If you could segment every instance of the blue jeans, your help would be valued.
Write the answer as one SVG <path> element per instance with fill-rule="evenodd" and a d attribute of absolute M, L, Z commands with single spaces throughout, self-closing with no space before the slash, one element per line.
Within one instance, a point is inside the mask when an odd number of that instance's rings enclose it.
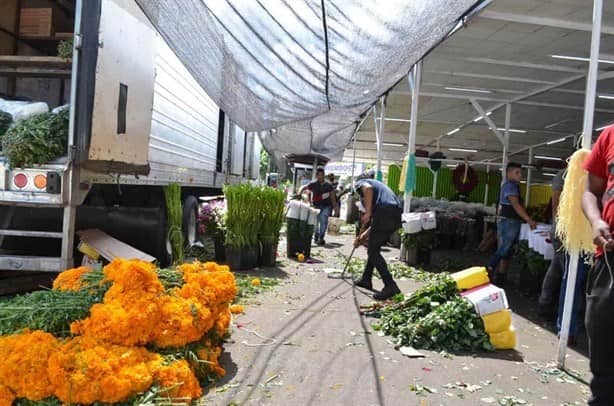
<path fill-rule="evenodd" d="M 508 259 L 511 257 L 514 244 L 519 236 L 521 227 L 521 221 L 518 219 L 514 219 L 503 217 L 501 217 L 498 222 L 497 232 L 498 238 L 498 247 L 491 259 L 488 265 L 489 269 L 495 270 L 502 259 Z"/>
<path fill-rule="evenodd" d="M 324 239 L 325 234 L 327 230 L 329 218 L 332 212 L 332 206 L 325 206 L 321 208 L 320 207 L 320 211 L 317 217 L 318 223 L 315 229 L 315 239 L 320 240 Z"/>
<path fill-rule="evenodd" d="M 569 334 L 570 337 L 577 337 L 578 327 L 578 322 L 577 322 L 580 305 L 585 293 L 585 289 L 583 289 L 587 274 L 587 266 L 585 262 L 585 258 L 580 258 L 578 265 L 572 310 Z M 565 262 L 561 284 L 558 309 L 557 328 L 557 332 L 560 332 L 561 328 L 567 282 L 568 269 L 570 257 L 567 255 Z"/>

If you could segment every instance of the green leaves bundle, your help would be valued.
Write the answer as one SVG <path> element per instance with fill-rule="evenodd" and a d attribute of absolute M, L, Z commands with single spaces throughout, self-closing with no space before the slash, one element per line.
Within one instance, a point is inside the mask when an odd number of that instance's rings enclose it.
<path fill-rule="evenodd" d="M 164 187 L 164 192 L 168 218 L 168 238 L 171 244 L 172 249 L 173 261 L 176 263 L 180 263 L 184 261 L 184 241 L 182 229 L 183 212 L 181 200 L 181 187 L 177 182 Z"/>
<path fill-rule="evenodd" d="M 399 345 L 406 345 L 421 349 L 438 350 L 445 350 L 451 352 L 464 352 L 490 350 L 494 349 L 484 329 L 483 323 L 471 304 L 460 296 L 455 296 L 448 301 L 434 308 L 432 312 L 415 322 L 400 327 L 396 336 Z"/>
<path fill-rule="evenodd" d="M 70 323 L 87 317 L 90 309 L 94 304 L 102 302 L 103 296 L 108 286 L 101 287 L 90 287 L 77 291 L 67 291 L 45 290 L 25 294 L 0 303 L 0 335 L 14 334 L 26 328 L 34 330 L 38 329 L 52 333 L 57 336 L 64 337 L 70 335 Z"/>
<path fill-rule="evenodd" d="M 18 122 L 8 130 L 2 138 L 2 148 L 12 167 L 23 167 L 44 164 L 60 157 L 67 153 L 69 109 L 65 109 L 56 114 L 48 113 L 36 115 Z"/>
<path fill-rule="evenodd" d="M 421 349 L 442 350 L 453 352 L 468 352 L 482 350 L 492 350 L 493 348 L 484 329 L 483 322 L 470 303 L 459 296 L 455 281 L 446 274 L 442 274 L 435 278 L 425 286 L 415 292 L 402 302 L 388 306 L 381 311 L 381 318 L 376 328 L 381 330 L 387 335 L 394 337 L 397 344 Z"/>
<path fill-rule="evenodd" d="M 284 220 L 285 198 L 283 191 L 268 187 L 265 187 L 260 190 L 262 213 L 262 221 L 259 233 L 261 242 L 277 244 L 279 240 L 279 233 Z"/>
<path fill-rule="evenodd" d="M 226 245 L 235 248 L 246 248 L 255 246 L 258 242 L 258 236 L 262 220 L 261 216 L 262 210 L 259 189 L 247 183 L 235 185 L 228 185 L 224 187 L 224 193 L 226 200 L 227 211 L 226 218 Z"/>
<path fill-rule="evenodd" d="M 0 111 L 0 141 L 2 137 L 6 132 L 12 123 L 12 115 L 9 113 L 2 111 Z"/>

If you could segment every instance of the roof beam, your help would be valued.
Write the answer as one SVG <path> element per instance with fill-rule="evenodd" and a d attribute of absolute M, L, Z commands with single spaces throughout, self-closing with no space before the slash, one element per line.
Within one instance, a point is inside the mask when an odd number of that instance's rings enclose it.
<path fill-rule="evenodd" d="M 541 64 L 526 62 L 505 60 L 481 57 L 460 57 L 449 55 L 439 55 L 435 54 L 431 57 L 437 58 L 459 60 L 470 62 L 475 62 L 479 63 L 496 65 L 512 67 L 516 67 L 557 72 L 578 73 L 582 73 L 586 71 L 584 69 L 574 68 L 565 66 L 550 64 Z"/>
<path fill-rule="evenodd" d="M 470 96 L 457 94 L 430 92 L 421 92 L 421 96 L 430 97 L 467 100 L 472 99 L 483 101 L 498 102 L 501 104 L 489 109 L 489 111 L 497 110 L 507 103 L 512 103 L 524 105 L 555 108 L 575 110 L 584 110 L 584 107 L 579 105 L 574 105 L 554 103 L 530 101 L 524 100 L 525 94 L 521 95 L 521 100 L 516 100 L 517 98 L 506 99 L 486 96 L 480 96 L 474 95 Z M 594 111 L 606 113 L 614 113 L 614 109 L 608 109 L 596 108 Z M 472 120 L 462 125 L 463 128 L 474 122 Z M 400 94 L 397 92 L 390 92 L 394 94 Z"/>
<path fill-rule="evenodd" d="M 481 79 L 485 79 L 505 81 L 516 82 L 539 84 L 544 84 L 548 85 L 555 84 L 558 82 L 535 79 L 523 77 L 514 77 L 497 75 L 483 74 L 468 72 L 445 71 L 435 70 L 426 70 L 425 72 L 429 74 L 437 74 L 461 77 L 465 77 Z"/>
<path fill-rule="evenodd" d="M 494 11 L 495 10 L 485 10 L 478 16 L 481 18 L 525 24 L 530 24 L 564 29 L 581 31 L 592 32 L 592 23 L 584 23 L 576 21 L 564 20 L 552 18 L 536 16 L 525 14 L 518 14 Z M 614 35 L 614 26 L 602 25 L 601 29 L 601 33 L 604 34 Z"/>
<path fill-rule="evenodd" d="M 539 106 L 538 102 L 528 102 L 523 100 L 571 83 L 583 78 L 587 75 L 583 74 L 579 74 L 567 78 L 554 84 L 544 86 L 520 96 L 513 98 L 507 102 L 502 102 L 489 109 L 489 112 L 493 112 L 504 106 L 507 103 L 519 103 Z M 614 77 L 614 72 L 604 72 L 598 75 L 598 80 L 608 79 Z M 458 126 L 461 129 L 470 125 L 474 122 L 472 119 Z M 434 142 L 439 141 L 447 135 L 447 132 L 438 137 Z M 604 108 L 595 111 L 603 112 Z M 477 96 L 476 99 L 480 99 Z M 550 106 L 554 108 L 554 105 Z"/>
<path fill-rule="evenodd" d="M 473 98 L 469 100 L 473 106 L 476 110 L 483 118 L 488 124 L 490 128 L 496 136 L 501 143 L 505 145 L 505 137 L 500 132 L 497 128 L 496 124 L 492 120 L 486 113 L 479 103 Z M 509 129 L 508 127 L 506 130 L 506 136 L 507 134 Z"/>

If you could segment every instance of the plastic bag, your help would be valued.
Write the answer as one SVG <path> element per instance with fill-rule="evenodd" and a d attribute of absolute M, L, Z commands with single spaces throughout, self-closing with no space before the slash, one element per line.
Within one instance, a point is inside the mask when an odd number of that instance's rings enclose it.
<path fill-rule="evenodd" d="M 21 101 L 11 101 L 0 99 L 0 110 L 10 113 L 13 117 L 13 121 L 16 122 L 37 115 L 49 112 L 49 108 L 47 103 L 41 102 L 37 102 L 33 103 Z"/>

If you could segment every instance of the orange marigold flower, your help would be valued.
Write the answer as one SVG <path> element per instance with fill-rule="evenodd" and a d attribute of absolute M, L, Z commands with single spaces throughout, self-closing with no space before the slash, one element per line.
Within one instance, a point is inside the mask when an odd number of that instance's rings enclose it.
<path fill-rule="evenodd" d="M 237 314 L 244 313 L 244 307 L 243 305 L 235 304 L 230 306 L 230 310 L 232 314 Z"/>
<path fill-rule="evenodd" d="M 222 347 L 220 346 L 211 347 L 210 344 L 205 343 L 204 347 L 197 350 L 197 355 L 200 360 L 205 362 L 208 366 L 211 372 L 219 377 L 223 377 L 226 373 L 225 369 L 220 366 L 219 362 L 219 358 L 222 353 Z"/>
<path fill-rule="evenodd" d="M 0 406 L 11 406 L 13 402 L 16 398 L 15 394 L 6 386 L 0 384 Z"/>
<path fill-rule="evenodd" d="M 186 360 L 174 361 L 171 365 L 161 367 L 156 374 L 156 380 L 163 389 L 162 394 L 176 401 L 184 401 L 188 404 L 194 399 L 199 398 L 202 394 L 202 389 L 194 373 L 189 364 Z"/>
<path fill-rule="evenodd" d="M 72 322 L 70 328 L 72 333 L 101 339 L 117 345 L 144 345 L 150 342 L 161 317 L 160 310 L 155 296 L 146 294 L 138 298 L 132 297 L 128 300 L 117 299 L 113 300 L 107 300 L 105 295 L 104 303 L 93 305 L 90 310 L 90 316 L 84 320 Z"/>
<path fill-rule="evenodd" d="M 73 322 L 71 326 L 71 333 L 102 339 L 118 345 L 144 345 L 152 341 L 153 332 L 160 320 L 160 313 L 158 301 L 164 290 L 159 280 L 153 264 L 138 260 L 128 261 L 120 259 L 116 259 L 104 268 L 105 277 L 113 283 L 104 296 L 103 303 L 92 306 L 90 310 L 90 316 L 84 320 Z"/>
<path fill-rule="evenodd" d="M 67 291 L 75 291 L 80 289 L 84 286 L 81 277 L 92 270 L 88 267 L 83 266 L 76 268 L 70 269 L 60 273 L 54 281 L 52 286 L 54 290 Z"/>
<path fill-rule="evenodd" d="M 260 286 L 261 284 L 261 282 L 259 278 L 255 278 L 251 280 L 251 285 L 254 286 Z"/>
<path fill-rule="evenodd" d="M 113 282 L 112 285 L 105 295 L 105 300 L 108 300 L 127 295 L 140 296 L 144 293 L 158 294 L 163 292 L 164 288 L 158 278 L 155 265 L 144 261 L 136 260 L 131 260 L 115 259 L 103 269 L 106 279 Z"/>
<path fill-rule="evenodd" d="M 65 404 L 90 404 L 96 402 L 113 403 L 123 401 L 135 394 L 147 390 L 152 384 L 154 375 L 163 361 L 159 355 L 148 351 L 142 347 L 127 347 L 110 344 L 88 337 L 76 337 L 63 343 L 55 353 L 49 358 L 48 367 L 49 378 L 55 387 L 55 395 Z"/>
<path fill-rule="evenodd" d="M 7 387 L 1 391 L 0 398 L 7 398 L 7 390 L 9 390 L 17 397 L 27 398 L 31 400 L 41 400 L 53 395 L 53 387 L 47 376 L 47 363 L 49 358 L 59 345 L 57 340 L 53 335 L 39 330 L 31 332 L 27 330 L 22 333 L 0 337 L 0 387 Z"/>
<path fill-rule="evenodd" d="M 232 318 L 231 313 L 227 305 L 225 310 L 219 312 L 218 317 L 215 323 L 215 328 L 217 333 L 221 338 L 227 335 L 230 324 L 231 318 Z"/>
<path fill-rule="evenodd" d="M 200 340 L 204 334 L 212 328 L 214 324 L 214 319 L 209 308 L 195 300 L 170 295 L 166 295 L 159 298 L 160 321 L 154 334 L 153 340 L 156 345 L 161 348 L 172 347 L 180 347 L 192 342 Z"/>

